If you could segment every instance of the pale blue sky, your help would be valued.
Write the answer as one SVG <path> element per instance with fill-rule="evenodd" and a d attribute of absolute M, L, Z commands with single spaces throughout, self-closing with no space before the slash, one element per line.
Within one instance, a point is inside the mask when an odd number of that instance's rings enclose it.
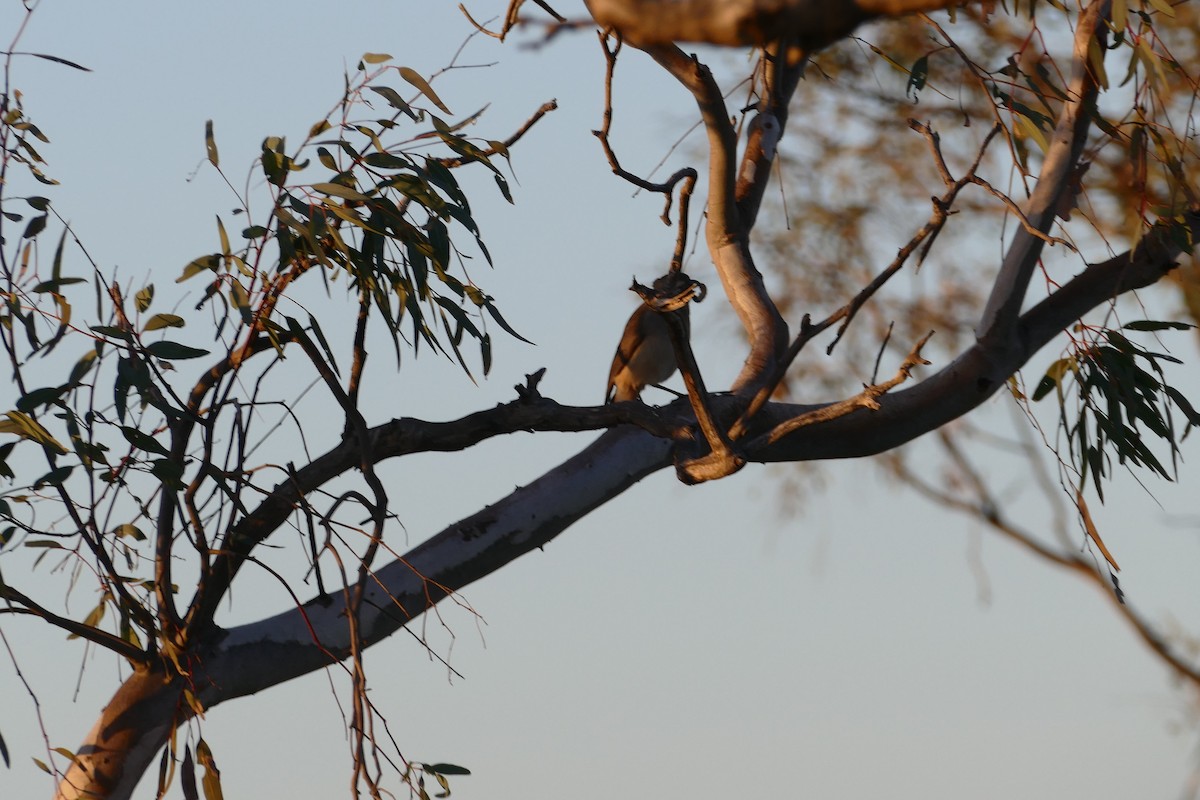
<path fill-rule="evenodd" d="M 409 758 L 464 764 L 475 773 L 452 784 L 461 800 L 646 797 L 979 798 L 1175 798 L 1195 765 L 1196 734 L 1187 701 L 1092 588 L 1036 562 L 986 532 L 882 483 L 868 463 L 840 463 L 801 502 L 803 514 L 782 515 L 777 470 L 754 466 L 719 484 L 683 488 L 668 472 L 654 476 L 570 529 L 544 551 L 527 556 L 464 592 L 487 624 L 448 610 L 454 642 L 431 626 L 430 639 L 464 677 L 454 679 L 403 634 L 368 652 L 376 700 Z M 450 2 L 256 3 L 45 2 L 19 47 L 69 58 L 94 69 L 90 75 L 29 58 L 15 69 L 30 115 L 52 139 L 44 154 L 63 185 L 52 196 L 102 266 L 126 276 L 150 276 L 165 293 L 188 260 L 215 247 L 214 213 L 227 214 L 233 200 L 202 163 L 204 120 L 213 118 L 223 165 L 235 182 L 245 175 L 265 135 L 300 137 L 337 99 L 343 69 L 365 52 L 385 52 L 426 75 L 444 65 L 470 29 Z M 593 34 L 578 32 L 537 51 L 476 37 L 460 61 L 494 66 L 448 73 L 435 85 L 457 115 L 492 103 L 478 130 L 499 139 L 551 97 L 561 105 L 514 150 L 514 207 L 481 180 L 472 199 L 497 266 L 479 279 L 534 347 L 500 338 L 492 377 L 476 389 L 451 365 L 424 357 L 394 375 L 377 363 L 375 422 L 403 414 L 442 420 L 507 399 L 525 373 L 547 366 L 543 392 L 567 403 L 599 403 L 612 351 L 633 301 L 626 289 L 631 273 L 651 279 L 669 256 L 673 234 L 656 221 L 661 205 L 612 177 L 590 130 L 599 126 L 603 63 Z M 342 719 L 323 673 L 212 710 L 203 727 L 222 772 L 226 797 L 345 797 L 349 771 Z M 1194 465 L 1183 465 L 1181 486 L 1153 485 L 1155 501 L 1128 479 L 1117 481 L 1098 517 L 1131 599 L 1153 619 L 1200 631 L 1195 575 L 1200 559 Z M 413 543 L 538 475 L 591 440 L 592 435 L 517 436 L 487 443 L 469 455 L 428 455 L 395 466 L 390 490 Z M 4 629 L 41 701 L 53 746 L 75 747 L 116 684 L 116 668 L 94 655 L 72 700 L 83 647 L 25 621 L 3 616 Z M 653 165 L 692 119 L 686 98 L 636 53 L 622 60 L 615 142 L 632 170 Z M 0 726 L 14 763 L 0 772 L 0 798 L 48 797 L 52 787 L 29 759 L 46 757 L 28 697 L 0 658 Z M 741 358 L 716 294 L 696 312 L 698 347 L 711 385 L 729 379 Z M 274 613 L 289 600 L 265 580 L 238 590 L 226 622 Z M 0 30 L 14 31 L 20 6 L 12 1 L 0 13 Z M 997 397 L 981 413 L 1007 425 L 1006 399 Z M 688 271 L 717 287 L 708 260 L 699 256 Z M 501 12 L 502 3 L 474 2 L 477 19 Z M 1001 486 L 1021 487 L 1023 477 L 996 469 Z M 1179 336 L 1179 354 L 1193 356 L 1190 339 Z"/>

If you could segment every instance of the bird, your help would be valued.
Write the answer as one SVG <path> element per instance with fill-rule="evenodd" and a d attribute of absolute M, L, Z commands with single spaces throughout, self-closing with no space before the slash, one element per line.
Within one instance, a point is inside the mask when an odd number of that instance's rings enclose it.
<path fill-rule="evenodd" d="M 677 370 L 677 362 L 669 331 L 669 324 L 664 315 L 642 303 L 631 315 L 625 327 L 611 366 L 606 393 L 606 403 L 630 401 L 639 398 L 641 392 L 647 385 L 658 384 L 670 377 Z M 685 339 L 688 331 L 688 305 L 675 312 L 683 322 Z"/>

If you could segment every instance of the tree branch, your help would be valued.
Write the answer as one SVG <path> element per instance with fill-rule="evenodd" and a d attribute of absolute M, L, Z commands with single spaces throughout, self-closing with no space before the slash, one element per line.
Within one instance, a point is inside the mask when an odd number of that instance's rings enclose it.
<path fill-rule="evenodd" d="M 1075 36 L 1072 77 L 1068 89 L 1068 100 L 1064 103 L 1037 182 L 1023 210 L 1022 227 L 1015 232 L 983 312 L 977 335 L 990 348 L 997 348 L 1010 341 L 1032 275 L 1042 252 L 1048 231 L 1054 222 L 1059 204 L 1081 155 L 1091 123 L 1090 109 L 1094 108 L 1099 89 L 1098 70 L 1101 70 L 1110 4 L 1107 0 L 1094 0 L 1079 17 Z"/>
<path fill-rule="evenodd" d="M 58 615 L 41 606 L 27 596 L 7 584 L 0 583 L 0 598 L 9 603 L 17 603 L 21 608 L 11 607 L 7 610 L 0 610 L 0 614 L 9 613 L 28 614 L 39 618 L 77 637 L 87 640 L 119 654 L 135 665 L 145 663 L 147 659 L 146 652 L 130 643 L 98 628 Z"/>
<path fill-rule="evenodd" d="M 617 29 L 628 41 L 644 46 L 684 41 L 736 46 L 760 46 L 787 39 L 809 51 L 822 48 L 844 37 L 861 23 L 878 16 L 897 16 L 958 5 L 961 0 L 586 0 L 589 11 L 601 27 Z"/>
<path fill-rule="evenodd" d="M 708 136 L 709 152 L 707 220 L 706 233 L 707 245 L 729 301 L 747 333 L 750 344 L 750 352 L 732 388 L 735 393 L 752 393 L 771 371 L 787 344 L 787 326 L 767 292 L 761 274 L 756 268 L 749 250 L 749 229 L 739 213 L 736 201 L 736 163 L 737 137 L 720 91 L 709 69 L 674 46 L 658 46 L 646 49 L 647 53 L 683 85 L 695 98 Z"/>

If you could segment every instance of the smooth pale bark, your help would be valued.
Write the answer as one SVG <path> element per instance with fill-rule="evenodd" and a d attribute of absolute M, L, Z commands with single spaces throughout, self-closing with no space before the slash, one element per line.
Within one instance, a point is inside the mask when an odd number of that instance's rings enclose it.
<path fill-rule="evenodd" d="M 337 592 L 264 620 L 225 631 L 214 630 L 195 646 L 189 678 L 166 682 L 160 670 L 141 670 L 128 679 L 108 704 L 82 746 L 59 788 L 60 799 L 97 798 L 127 799 L 156 754 L 168 740 L 172 727 L 192 715 L 183 693 L 188 688 L 207 709 L 234 698 L 249 695 L 336 662 L 350 652 L 343 593 Z M 546 543 L 583 516 L 654 471 L 670 464 L 670 443 L 628 425 L 606 433 L 574 457 L 508 497 L 447 528 L 395 562 L 380 568 L 360 612 L 360 630 L 366 647 L 380 641 L 448 595 Z"/>

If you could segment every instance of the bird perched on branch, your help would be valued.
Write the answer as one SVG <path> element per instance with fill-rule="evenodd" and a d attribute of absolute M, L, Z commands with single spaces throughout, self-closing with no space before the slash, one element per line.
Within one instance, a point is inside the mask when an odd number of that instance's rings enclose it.
<path fill-rule="evenodd" d="M 621 402 L 637 399 L 645 386 L 662 383 L 677 370 L 677 362 L 669 331 L 669 324 L 663 315 L 643 303 L 631 315 L 625 327 L 611 366 L 606 393 L 606 402 Z M 688 328 L 688 305 L 674 312 L 682 319 L 685 335 Z"/>

